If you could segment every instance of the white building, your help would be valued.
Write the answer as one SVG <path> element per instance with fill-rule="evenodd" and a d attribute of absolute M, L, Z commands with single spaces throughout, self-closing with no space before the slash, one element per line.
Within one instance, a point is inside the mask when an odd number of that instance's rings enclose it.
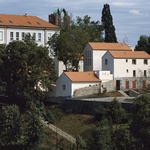
<path fill-rule="evenodd" d="M 63 97 L 73 97 L 74 93 L 75 90 L 78 89 L 91 86 L 97 84 L 98 86 L 101 82 L 101 80 L 97 77 L 96 76 L 94 72 L 66 72 L 62 73 L 56 82 L 56 97 L 62 96 Z"/>
<path fill-rule="evenodd" d="M 104 71 L 109 70 L 112 75 L 113 73 L 114 80 L 115 78 L 130 77 L 146 77 L 150 76 L 150 55 L 144 51 L 108 51 L 107 54 L 106 52 L 102 58 L 102 70 Z"/>
<path fill-rule="evenodd" d="M 112 43 L 96 42 L 89 42 L 84 49 L 84 71 L 93 71 L 102 70 L 102 56 L 108 51 L 132 51 L 132 49 L 127 44 L 117 43 Z"/>
<path fill-rule="evenodd" d="M 59 27 L 52 24 L 39 18 L 35 16 L 28 16 L 27 14 L 23 15 L 18 15 L 4 14 L 0 14 L 0 44 L 7 44 L 12 41 L 17 40 L 22 40 L 22 42 L 25 38 L 25 35 L 31 33 L 29 34 L 35 38 L 35 42 L 39 45 L 41 45 L 45 46 L 48 40 L 48 38 L 52 36 L 55 32 L 59 32 L 60 31 Z"/>

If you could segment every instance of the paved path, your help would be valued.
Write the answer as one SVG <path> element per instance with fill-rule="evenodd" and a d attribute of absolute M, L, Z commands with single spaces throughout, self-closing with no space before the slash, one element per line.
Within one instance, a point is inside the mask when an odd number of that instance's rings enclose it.
<path fill-rule="evenodd" d="M 70 135 L 58 128 L 52 124 L 51 124 L 46 121 L 44 121 L 42 120 L 43 125 L 44 124 L 50 129 L 57 134 L 63 137 L 72 143 L 76 143 L 76 139 Z"/>
<path fill-rule="evenodd" d="M 122 103 L 133 103 L 129 101 L 126 100 L 129 99 L 134 99 L 135 97 L 105 97 L 103 98 L 89 98 L 83 99 L 81 100 L 92 101 L 106 102 L 110 102 L 114 100 L 114 98 L 117 98 L 115 99 Z"/>

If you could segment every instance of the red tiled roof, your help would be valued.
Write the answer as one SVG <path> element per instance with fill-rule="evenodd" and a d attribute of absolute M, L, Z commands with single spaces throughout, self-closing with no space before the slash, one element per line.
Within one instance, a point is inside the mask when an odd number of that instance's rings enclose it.
<path fill-rule="evenodd" d="M 64 72 L 69 79 L 73 82 L 101 82 L 101 80 L 97 78 L 94 72 Z"/>
<path fill-rule="evenodd" d="M 141 58 L 150 59 L 150 55 L 144 51 L 109 51 L 110 54 L 115 58 L 123 58 L 128 59 L 132 58 L 130 59 L 134 58 L 141 59 L 139 58 L 143 59 Z"/>
<path fill-rule="evenodd" d="M 54 25 L 50 23 L 35 16 L 22 15 L 18 15 L 4 14 L 0 14 L 0 26 L 10 26 L 25 27 L 30 27 L 45 28 L 58 28 L 59 30 L 59 27 Z"/>
<path fill-rule="evenodd" d="M 113 50 L 126 51 L 124 50 L 128 51 L 132 51 L 131 47 L 129 45 L 121 43 L 113 43 L 99 42 L 89 42 L 89 44 L 93 50 L 109 50 L 109 51 Z"/>

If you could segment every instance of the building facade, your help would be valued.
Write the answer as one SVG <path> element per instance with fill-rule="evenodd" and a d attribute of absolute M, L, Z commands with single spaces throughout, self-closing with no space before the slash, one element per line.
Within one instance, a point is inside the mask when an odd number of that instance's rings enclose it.
<path fill-rule="evenodd" d="M 131 47 L 125 44 L 119 43 L 112 43 L 96 42 L 89 42 L 84 49 L 84 71 L 93 71 L 102 70 L 102 56 L 108 51 L 132 51 Z"/>
<path fill-rule="evenodd" d="M 58 27 L 35 16 L 28 16 L 27 14 L 23 15 L 18 15 L 4 14 L 0 14 L 0 44 L 7 44 L 10 42 L 15 40 L 24 41 L 26 35 L 29 34 L 34 38 L 35 42 L 39 45 L 45 46 L 46 45 L 49 38 L 50 37 L 55 33 L 60 31 L 59 27 Z"/>
<path fill-rule="evenodd" d="M 150 55 L 144 51 L 107 51 L 102 58 L 102 70 L 105 71 L 110 71 L 111 74 L 113 74 L 113 78 L 116 82 L 116 89 L 118 90 L 123 89 L 121 90 L 126 90 L 130 88 L 146 88 L 149 83 L 150 85 Z"/>

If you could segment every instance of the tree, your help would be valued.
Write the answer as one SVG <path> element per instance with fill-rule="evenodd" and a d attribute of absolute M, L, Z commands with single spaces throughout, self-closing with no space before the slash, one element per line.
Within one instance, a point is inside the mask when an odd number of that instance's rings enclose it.
<path fill-rule="evenodd" d="M 1 110 L 0 111 L 0 146 L 1 148 L 4 147 L 2 148 L 6 147 L 4 148 L 11 147 L 13 150 L 13 147 L 19 145 L 20 142 L 21 132 L 20 128 L 21 124 L 20 113 L 19 108 L 15 105 L 11 105 L 13 106 L 3 106 Z"/>
<path fill-rule="evenodd" d="M 72 144 L 70 150 L 86 150 L 87 148 L 85 141 L 83 140 L 81 136 L 77 136 L 76 141 L 76 143 Z"/>
<path fill-rule="evenodd" d="M 76 22 L 70 21 L 70 25 L 67 24 L 67 26 L 63 26 L 61 32 L 60 30 L 60 34 L 55 34 L 50 38 L 48 42 L 50 49 L 54 50 L 54 54 L 52 50 L 52 53 L 53 55 L 58 57 L 58 60 L 63 62 L 67 70 L 71 69 L 72 70 L 78 71 L 79 67 L 78 65 L 83 55 L 83 50 L 86 45 L 89 41 L 103 41 L 102 34 L 102 27 L 99 22 L 100 21 L 94 22 L 95 21 L 90 21 L 90 17 L 88 16 L 84 16 L 83 20 L 79 17 L 78 16 Z M 70 66 L 67 64 L 71 64 Z"/>
<path fill-rule="evenodd" d="M 95 150 L 110 150 L 111 148 L 111 126 L 109 120 L 105 118 L 106 119 L 103 119 L 98 123 L 96 127 L 92 133 L 92 138 L 90 144 L 90 150 L 92 149 Z"/>
<path fill-rule="evenodd" d="M 149 118 L 150 114 L 150 97 L 148 96 L 142 96 L 140 97 L 135 99 L 135 102 L 134 100 L 132 111 L 133 109 L 132 116 L 131 124 L 130 127 L 133 135 L 137 140 L 139 144 L 141 140 L 141 145 L 143 145 L 144 150 L 148 150 L 150 146 L 150 116 Z"/>
<path fill-rule="evenodd" d="M 42 98 L 38 95 L 43 94 L 42 90 L 40 88 L 39 84 L 41 84 L 41 87 L 46 90 L 55 79 L 54 65 L 53 60 L 49 57 L 48 48 L 40 46 L 33 42 L 33 40 L 28 39 L 27 38 L 25 42 L 19 41 L 14 41 L 10 43 L 3 49 L 1 48 L 2 52 L 3 50 L 3 54 L 1 57 L 2 62 L 0 66 L 1 71 L 0 73 L 0 77 L 2 81 L 2 86 L 5 90 L 3 94 L 7 95 L 11 100 L 12 103 L 13 101 L 14 100 L 20 102 L 24 102 L 23 98 L 29 99 L 30 95 L 33 99 L 34 94 L 31 94 L 31 92 L 34 92 L 36 96 L 35 99 L 39 100 Z M 29 92 L 30 94 L 26 93 Z"/>
<path fill-rule="evenodd" d="M 135 47 L 135 51 L 145 51 L 150 54 L 150 36 L 142 35 L 141 35 L 138 41 L 136 46 Z"/>
<path fill-rule="evenodd" d="M 89 20 L 91 19 L 91 17 L 87 15 L 83 17 L 83 20 L 82 18 L 78 16 L 76 20 L 75 26 L 77 26 L 83 30 L 87 33 L 87 37 L 88 41 L 93 42 L 101 42 L 103 41 L 102 32 L 103 28 L 99 21 L 93 21 Z"/>
<path fill-rule="evenodd" d="M 105 36 L 104 41 L 107 42 L 113 42 L 117 43 L 117 39 L 115 31 L 115 28 L 113 24 L 113 20 L 110 10 L 110 6 L 108 4 L 104 4 L 103 10 L 102 11 L 102 15 L 101 19 L 103 26 L 105 34 Z"/>
<path fill-rule="evenodd" d="M 113 131 L 112 136 L 112 141 L 113 149 L 116 150 L 130 150 L 137 149 L 136 146 L 136 140 L 133 136 L 130 130 L 129 131 L 129 126 L 127 125 L 123 125 L 122 127 L 118 129 Z"/>
<path fill-rule="evenodd" d="M 123 123 L 121 122 L 127 118 L 127 114 L 125 110 L 126 109 L 123 109 L 120 102 L 118 101 L 116 100 L 118 99 L 115 99 L 111 102 L 110 103 L 107 109 L 108 113 L 107 111 L 107 116 L 109 116 L 114 124 L 116 124 L 116 130 L 117 128 L 117 124 Z"/>
<path fill-rule="evenodd" d="M 28 148 L 34 147 L 38 145 L 42 139 L 43 131 L 42 122 L 41 124 L 41 119 L 45 114 L 45 112 L 44 105 L 38 101 L 32 101 L 28 102 L 28 105 L 27 110 L 23 116 L 22 117 L 22 121 L 24 124 L 24 126 L 22 126 L 23 136 L 24 138 L 22 139 L 24 146 L 24 147 L 30 149 Z"/>
<path fill-rule="evenodd" d="M 58 60 L 63 62 L 66 67 L 66 71 L 67 70 L 69 69 L 68 64 L 69 63 L 71 63 L 72 68 L 75 68 L 76 71 L 78 71 L 78 64 L 80 59 L 83 54 L 83 50 L 87 42 L 86 36 L 87 37 L 85 32 L 82 29 L 75 27 L 72 28 L 69 28 L 65 30 L 62 30 L 59 35 L 57 34 L 55 34 L 50 38 L 48 43 L 53 50 L 54 50 L 55 54 L 58 58 Z"/>

